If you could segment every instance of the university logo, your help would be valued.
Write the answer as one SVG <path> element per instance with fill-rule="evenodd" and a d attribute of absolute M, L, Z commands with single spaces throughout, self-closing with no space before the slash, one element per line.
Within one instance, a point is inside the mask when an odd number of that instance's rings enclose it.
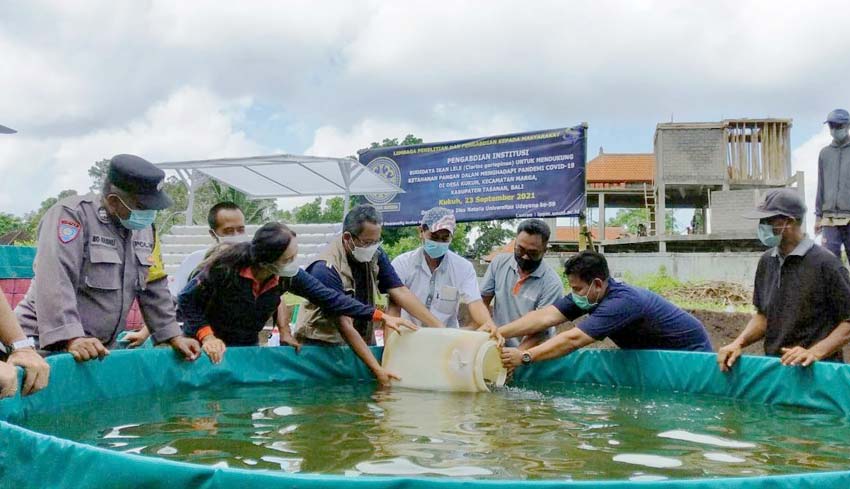
<path fill-rule="evenodd" d="M 390 158 L 386 157 L 379 157 L 372 160 L 366 165 L 369 169 L 389 182 L 400 187 L 401 181 L 401 174 L 400 169 L 396 162 Z M 379 193 L 365 194 L 366 199 L 371 203 L 376 205 L 385 204 L 396 198 L 397 193 Z"/>

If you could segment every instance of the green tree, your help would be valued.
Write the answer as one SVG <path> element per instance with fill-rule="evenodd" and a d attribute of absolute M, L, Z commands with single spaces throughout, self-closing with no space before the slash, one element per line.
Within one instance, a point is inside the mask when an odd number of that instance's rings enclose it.
<path fill-rule="evenodd" d="M 407 134 L 399 144 L 398 138 L 386 138 L 380 143 L 376 142 L 372 142 L 370 146 L 371 149 L 382 147 L 404 146 L 417 145 L 423 143 L 423 139 L 415 136 L 411 134 Z"/>
<path fill-rule="evenodd" d="M 614 217 L 608 219 L 606 225 L 614 227 L 623 227 L 628 232 L 633 234 L 637 232 L 638 225 L 642 223 L 649 229 L 650 228 L 649 217 L 649 211 L 645 208 L 636 208 L 624 209 L 620 208 L 617 212 Z M 667 233 L 678 233 L 678 227 L 673 210 L 671 209 L 666 212 L 665 226 Z"/>
<path fill-rule="evenodd" d="M 39 209 L 25 214 L 24 219 L 24 227 L 29 234 L 34 237 L 37 237 L 38 226 L 42 218 L 47 211 L 60 200 L 70 196 L 77 195 L 77 191 L 72 189 L 62 190 L 56 197 L 48 198 L 41 202 Z"/>
<path fill-rule="evenodd" d="M 478 237 L 470 248 L 469 254 L 476 258 L 480 258 L 490 253 L 496 247 L 501 246 L 515 236 L 515 232 L 511 229 L 505 228 L 504 223 L 513 226 L 513 221 L 506 221 L 494 220 L 492 221 L 483 221 L 475 223 L 475 228 L 478 234 Z"/>
<path fill-rule="evenodd" d="M 18 217 L 8 213 L 0 213 L 0 235 L 3 235 L 9 232 L 17 230 L 23 227 L 23 221 Z"/>
<path fill-rule="evenodd" d="M 110 161 L 109 159 L 104 159 L 96 162 L 88 169 L 88 174 L 92 180 L 92 182 L 89 188 L 91 192 L 100 192 L 107 174 Z"/>

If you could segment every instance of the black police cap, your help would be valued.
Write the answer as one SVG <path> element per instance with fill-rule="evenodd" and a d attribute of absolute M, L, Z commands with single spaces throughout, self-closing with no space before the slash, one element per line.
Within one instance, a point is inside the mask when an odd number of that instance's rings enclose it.
<path fill-rule="evenodd" d="M 171 198 L 163 191 L 165 175 L 164 171 L 139 156 L 127 154 L 120 154 L 111 158 L 108 170 L 108 178 L 111 183 L 120 189 L 135 196 L 138 201 L 145 209 L 156 210 L 166 209 L 174 204 Z"/>

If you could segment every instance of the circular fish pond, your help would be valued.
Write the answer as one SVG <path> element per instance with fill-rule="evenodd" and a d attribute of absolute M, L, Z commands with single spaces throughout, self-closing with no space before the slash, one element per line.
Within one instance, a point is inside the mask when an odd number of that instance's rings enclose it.
<path fill-rule="evenodd" d="M 730 374 L 718 372 L 713 354 L 669 352 L 581 351 L 564 358 L 518 370 L 511 386 L 488 393 L 449 393 L 377 388 L 365 366 L 346 348 L 313 348 L 296 355 L 290 348 L 231 348 L 223 364 L 214 366 L 205 357 L 192 364 L 178 359 L 170 350 L 116 351 L 103 361 L 77 364 L 67 355 L 51 357 L 51 386 L 32 397 L 0 400 L 0 428 L 5 447 L 0 462 L 0 481 L 4 487 L 81 487 L 98 486 L 239 487 L 248 484 L 265 487 L 423 487 L 509 484 L 569 487 L 791 487 L 850 488 L 850 366 L 822 363 L 806 369 L 782 367 L 774 358 L 743 357 Z"/>

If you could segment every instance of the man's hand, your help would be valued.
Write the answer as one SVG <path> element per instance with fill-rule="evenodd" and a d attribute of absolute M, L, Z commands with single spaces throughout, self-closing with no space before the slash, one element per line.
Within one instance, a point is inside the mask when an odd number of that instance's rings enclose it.
<path fill-rule="evenodd" d="M 522 365 L 522 357 L 523 351 L 516 348 L 503 348 L 501 352 L 501 358 L 503 366 L 507 369 L 512 369 Z"/>
<path fill-rule="evenodd" d="M 42 389 L 47 386 L 49 379 L 50 368 L 46 361 L 32 348 L 26 348 L 13 351 L 7 360 L 10 365 L 23 367 L 25 371 L 25 377 L 22 390 L 22 394 L 26 396 L 34 393 Z"/>
<path fill-rule="evenodd" d="M 810 349 L 799 346 L 796 346 L 792 348 L 781 348 L 782 357 L 780 358 L 782 364 L 786 366 L 798 366 L 807 367 L 820 359 L 820 357 Z"/>
<path fill-rule="evenodd" d="M 226 350 L 226 346 L 223 341 L 219 339 L 212 334 L 203 337 L 202 344 L 203 351 L 207 353 L 213 363 L 216 364 L 220 363 Z"/>
<path fill-rule="evenodd" d="M 124 337 L 124 341 L 128 342 L 127 348 L 137 348 L 143 345 L 146 340 L 150 337 L 150 333 L 146 327 L 144 327 L 136 331 L 132 331 L 127 333 Z"/>
<path fill-rule="evenodd" d="M 382 367 L 378 367 L 374 374 L 379 384 L 383 387 L 387 387 L 391 386 L 392 380 L 400 381 L 401 379 L 398 375 L 387 370 Z"/>
<path fill-rule="evenodd" d="M 99 339 L 91 337 L 80 337 L 69 340 L 66 349 L 74 358 L 76 361 L 81 362 L 88 361 L 97 358 L 101 360 L 110 354 L 109 350 L 101 343 Z"/>
<path fill-rule="evenodd" d="M 739 343 L 734 342 L 720 348 L 717 355 L 717 362 L 720 370 L 724 372 L 729 371 L 736 361 L 742 354 L 742 348 Z"/>
<path fill-rule="evenodd" d="M 17 369 L 11 364 L 4 362 L 0 362 L 0 398 L 13 397 L 16 393 L 18 389 L 18 382 Z"/>
<path fill-rule="evenodd" d="M 821 234 L 823 228 L 822 224 L 822 220 L 819 218 L 817 218 L 814 225 L 814 231 L 816 236 L 820 234 Z"/>
<path fill-rule="evenodd" d="M 199 357 L 201 348 L 199 344 L 195 339 L 180 335 L 167 340 L 174 350 L 182 354 L 186 360 L 193 361 Z"/>
<path fill-rule="evenodd" d="M 402 333 L 400 328 L 406 328 L 414 331 L 419 329 L 419 327 L 409 320 L 394 316 L 384 314 L 382 318 L 383 324 L 388 328 L 400 334 Z"/>
<path fill-rule="evenodd" d="M 492 319 L 485 323 L 478 328 L 477 331 L 487 332 L 491 337 L 491 338 L 497 342 L 499 347 L 503 346 L 505 342 L 505 338 L 499 333 L 498 328 Z"/>

